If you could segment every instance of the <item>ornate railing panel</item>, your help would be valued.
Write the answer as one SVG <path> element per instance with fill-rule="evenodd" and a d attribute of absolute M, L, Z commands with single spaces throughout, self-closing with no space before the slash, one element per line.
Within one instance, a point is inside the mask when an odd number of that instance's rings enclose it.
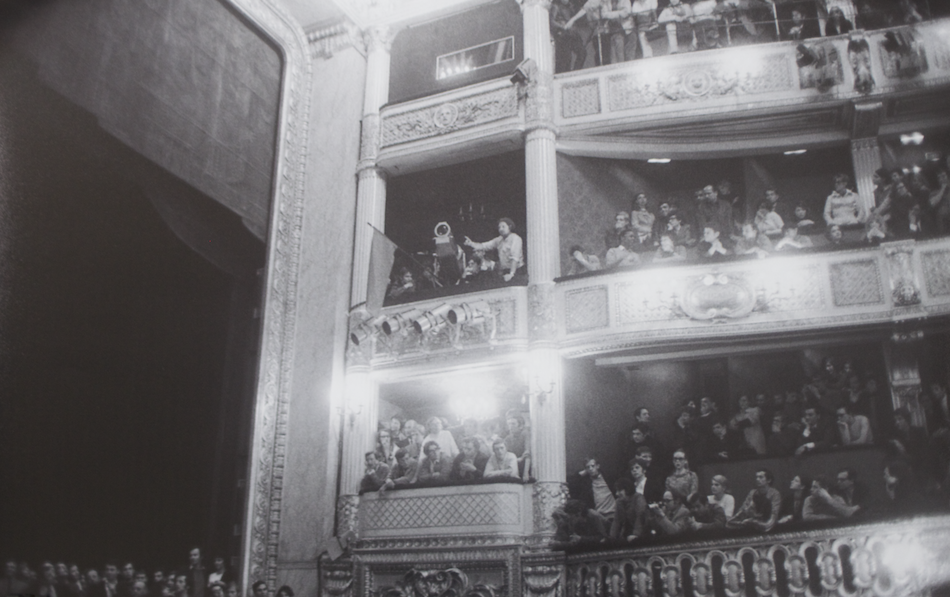
<path fill-rule="evenodd" d="M 700 597 L 723 595 L 730 597 L 799 596 L 840 596 L 908 597 L 915 595 L 928 595 L 931 588 L 946 583 L 950 577 L 950 516 L 922 518 L 912 521 L 756 537 L 727 539 L 720 541 L 569 556 L 567 568 L 567 597 Z"/>
<path fill-rule="evenodd" d="M 772 255 L 765 259 L 654 268 L 564 280 L 556 285 L 561 344 L 574 354 L 643 346 L 670 339 L 687 340 L 741 334 L 767 333 L 886 322 L 950 313 L 950 238 L 922 242 L 906 241 L 884 244 L 877 248 L 783 256 Z"/>
<path fill-rule="evenodd" d="M 740 107 L 744 110 L 767 105 L 772 109 L 846 100 L 873 97 L 897 91 L 908 91 L 950 83 L 950 22 L 939 20 L 916 25 L 869 32 L 856 31 L 844 36 L 806 40 L 803 45 L 811 55 L 803 58 L 798 42 L 783 42 L 665 56 L 561 74 L 555 78 L 556 124 L 570 128 L 583 123 L 598 123 L 611 119 L 623 119 L 627 125 L 638 122 L 649 124 L 661 114 L 665 117 L 691 113 L 706 114 Z"/>
<path fill-rule="evenodd" d="M 420 488 L 391 491 L 383 495 L 374 492 L 361 495 L 359 514 L 359 533 L 361 540 L 397 537 L 424 537 L 449 535 L 470 536 L 504 535 L 523 536 L 531 533 L 533 521 L 531 487 L 519 484 L 500 483 L 496 484 Z"/>

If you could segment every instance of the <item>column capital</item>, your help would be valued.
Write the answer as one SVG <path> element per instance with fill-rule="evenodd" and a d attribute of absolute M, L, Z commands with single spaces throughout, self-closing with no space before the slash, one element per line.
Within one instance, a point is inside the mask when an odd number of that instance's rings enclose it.
<path fill-rule="evenodd" d="M 394 30 L 387 25 L 373 25 L 362 31 L 363 42 L 368 54 L 378 51 L 384 51 L 388 53 L 390 51 L 394 35 Z"/>
<path fill-rule="evenodd" d="M 553 0 L 522 0 L 520 4 L 523 12 L 526 8 L 539 7 L 545 10 L 549 10 Z"/>

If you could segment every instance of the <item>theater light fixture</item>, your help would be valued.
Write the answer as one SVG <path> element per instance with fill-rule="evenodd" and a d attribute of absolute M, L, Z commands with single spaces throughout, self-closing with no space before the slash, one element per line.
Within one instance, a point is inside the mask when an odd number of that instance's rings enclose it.
<path fill-rule="evenodd" d="M 380 327 L 385 334 L 389 336 L 399 331 L 411 328 L 413 320 L 422 315 L 421 309 L 412 309 L 392 316 L 381 323 Z"/>
<path fill-rule="evenodd" d="M 647 159 L 648 163 L 659 164 L 666 164 L 671 162 L 671 158 L 649 158 L 651 159 Z"/>
<path fill-rule="evenodd" d="M 900 136 L 900 140 L 902 145 L 919 145 L 923 143 L 924 139 L 924 135 L 919 132 L 913 132 L 909 134 L 904 134 Z"/>
<path fill-rule="evenodd" d="M 799 149 L 795 150 L 789 150 L 784 152 L 784 155 L 790 156 L 797 155 L 801 155 L 806 153 L 808 151 L 805 149 Z"/>
<path fill-rule="evenodd" d="M 446 317 L 449 323 L 453 325 L 478 323 L 484 320 L 486 316 L 491 315 L 491 309 L 487 302 L 481 301 L 472 303 L 462 303 L 456 306 L 452 306 L 447 312 Z"/>
<path fill-rule="evenodd" d="M 350 334 L 350 342 L 356 346 L 360 346 L 361 343 L 376 337 L 380 330 L 380 325 L 386 320 L 386 316 L 382 315 L 373 318 L 366 319 L 354 328 L 352 330 Z"/>
<path fill-rule="evenodd" d="M 446 318 L 448 312 L 452 309 L 452 305 L 445 303 L 431 310 L 424 312 L 418 317 L 412 320 L 411 324 L 415 331 L 421 334 L 432 331 L 437 331 L 447 325 L 448 321 Z"/>

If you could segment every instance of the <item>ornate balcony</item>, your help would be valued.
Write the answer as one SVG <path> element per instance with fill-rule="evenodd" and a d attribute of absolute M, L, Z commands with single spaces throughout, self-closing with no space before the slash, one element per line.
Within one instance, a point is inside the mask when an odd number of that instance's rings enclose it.
<path fill-rule="evenodd" d="M 852 325 L 886 324 L 950 313 L 950 238 L 922 242 L 904 241 L 883 244 L 877 248 L 784 256 L 772 255 L 764 259 L 648 269 L 561 280 L 556 287 L 560 344 L 566 354 L 576 356 L 623 349 L 653 348 L 662 343 L 699 341 L 719 337 L 726 339 L 757 334 L 798 333 Z"/>

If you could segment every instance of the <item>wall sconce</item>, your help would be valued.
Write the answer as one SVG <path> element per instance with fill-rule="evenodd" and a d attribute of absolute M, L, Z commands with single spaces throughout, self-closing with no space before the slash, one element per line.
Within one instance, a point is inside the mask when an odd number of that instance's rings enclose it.
<path fill-rule="evenodd" d="M 553 357 L 545 351 L 533 351 L 528 354 L 528 360 L 526 372 L 528 390 L 527 394 L 529 398 L 537 398 L 539 404 L 544 405 L 548 396 L 554 392 L 557 377 L 556 372 L 552 367 L 551 360 L 559 358 L 555 353 Z"/>
<path fill-rule="evenodd" d="M 343 407 L 344 412 L 347 416 L 350 428 L 354 426 L 356 419 L 362 412 L 363 404 L 356 404 L 354 405 L 348 404 Z"/>
<path fill-rule="evenodd" d="M 452 309 L 452 305 L 445 303 L 429 311 L 424 312 L 421 316 L 414 319 L 411 324 L 415 331 L 421 334 L 428 332 L 435 332 L 444 327 L 448 324 L 447 314 Z"/>
<path fill-rule="evenodd" d="M 411 327 L 413 320 L 422 315 L 422 311 L 418 309 L 411 309 L 411 310 L 400 313 L 388 318 L 380 324 L 380 328 L 388 337 L 394 333 Z"/>

